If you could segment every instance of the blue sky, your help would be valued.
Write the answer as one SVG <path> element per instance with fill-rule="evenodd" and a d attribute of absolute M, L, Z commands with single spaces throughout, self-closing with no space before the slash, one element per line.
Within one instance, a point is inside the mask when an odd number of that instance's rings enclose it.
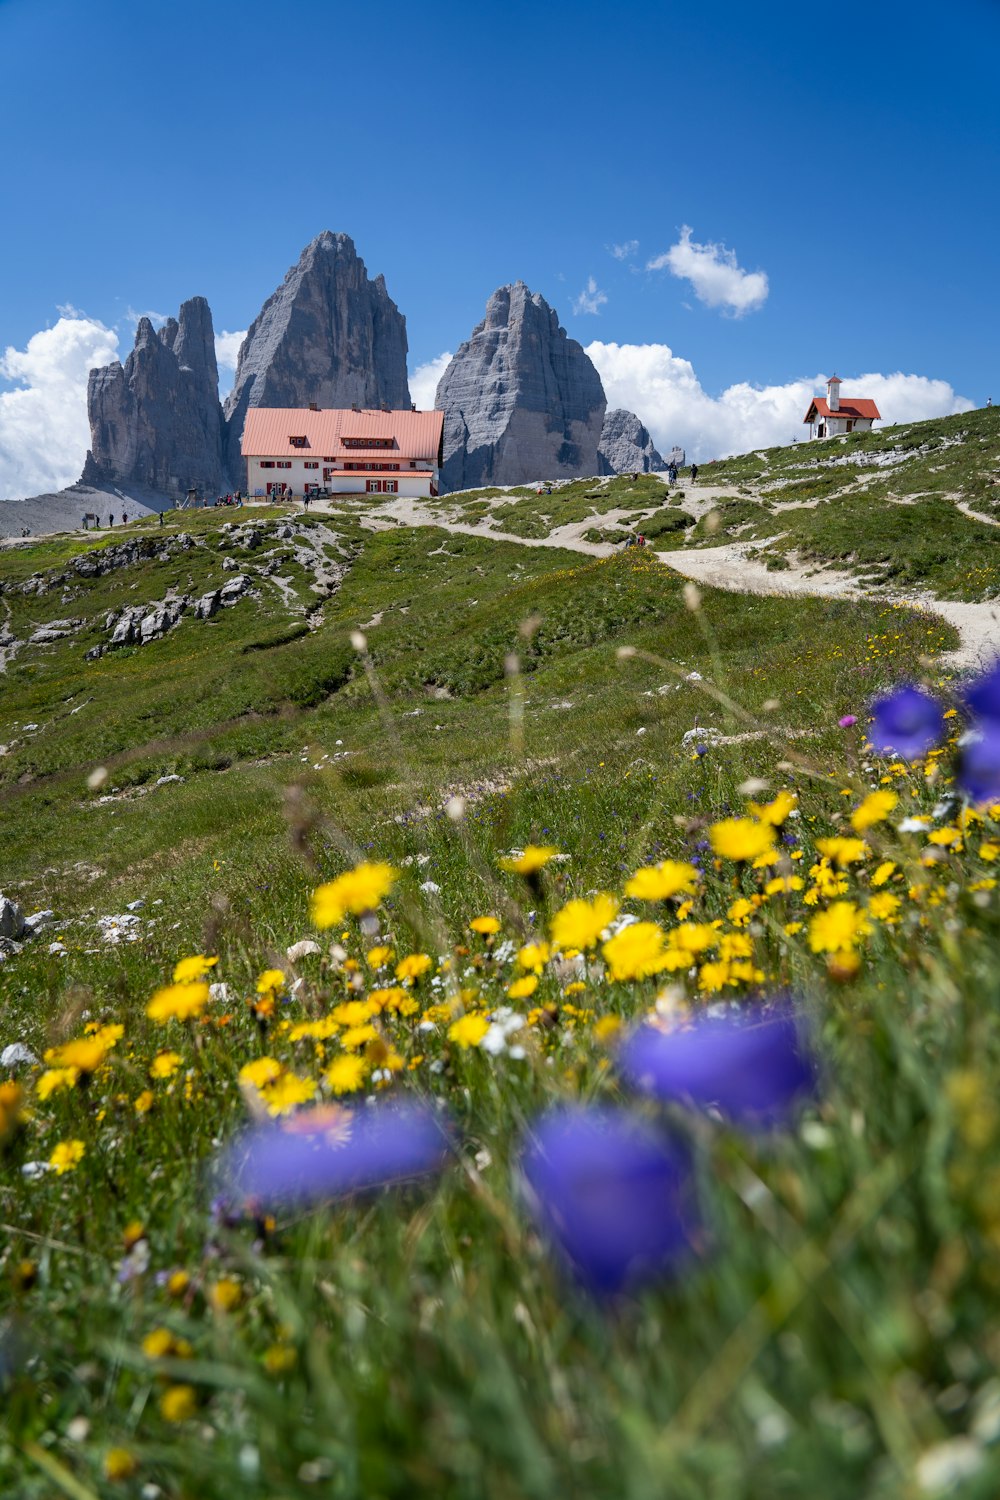
<path fill-rule="evenodd" d="M 131 342 L 130 310 L 170 311 L 195 292 L 209 297 L 217 329 L 243 330 L 309 239 L 323 227 L 351 233 L 372 274 L 381 270 L 408 323 L 412 370 L 467 338 L 494 286 L 520 277 L 551 300 L 568 331 L 584 343 L 663 347 L 690 366 L 707 400 L 735 385 L 783 386 L 838 366 L 842 375 L 903 372 L 942 382 L 977 405 L 1000 392 L 997 368 L 998 123 L 994 64 L 1000 52 L 1000 5 L 990 0 L 831 8 L 784 4 L 566 3 L 334 5 L 317 0 L 175 0 L 169 5 L 100 0 L 0 0 L 0 53 L 6 60 L 0 181 L 6 213 L 0 245 L 0 347 L 20 351 L 68 305 Z M 684 225 L 712 263 L 767 275 L 767 296 L 748 310 L 702 300 L 693 281 L 648 265 L 683 242 Z M 11 390 L 34 378 L 16 358 L 4 365 Z M 572 309 L 589 285 L 591 313 Z M 609 250 L 637 242 L 625 259 Z"/>

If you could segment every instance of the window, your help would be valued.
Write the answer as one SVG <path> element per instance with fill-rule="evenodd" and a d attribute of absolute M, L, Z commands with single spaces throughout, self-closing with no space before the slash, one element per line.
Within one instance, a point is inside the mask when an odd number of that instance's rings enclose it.
<path fill-rule="evenodd" d="M 335 457 L 331 456 L 324 456 L 322 461 L 326 464 L 335 464 L 337 461 Z"/>
<path fill-rule="evenodd" d="M 318 469 L 319 465 L 318 461 L 305 461 L 303 465 L 305 469 Z"/>
<path fill-rule="evenodd" d="M 366 493 L 377 493 L 382 492 L 384 482 L 379 480 L 372 480 L 370 479 L 366 481 Z"/>
<path fill-rule="evenodd" d="M 392 438 L 343 437 L 342 441 L 344 448 L 379 449 L 393 448 L 396 441 Z"/>
<path fill-rule="evenodd" d="M 290 445 L 297 448 L 304 448 L 308 446 L 308 440 L 306 436 L 302 435 L 303 436 L 290 436 L 288 440 Z"/>
<path fill-rule="evenodd" d="M 266 460 L 260 460 L 260 467 L 266 469 L 274 468 L 275 465 L 274 461 Z"/>
<path fill-rule="evenodd" d="M 398 480 L 386 480 L 384 483 L 384 491 L 387 493 L 398 493 Z"/>
<path fill-rule="evenodd" d="M 291 461 L 276 461 L 275 466 L 280 469 L 291 469 L 292 465 Z"/>

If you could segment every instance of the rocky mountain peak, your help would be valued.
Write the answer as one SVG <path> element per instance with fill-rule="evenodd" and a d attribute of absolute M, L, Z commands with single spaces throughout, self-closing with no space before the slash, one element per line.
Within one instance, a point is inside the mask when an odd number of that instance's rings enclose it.
<path fill-rule="evenodd" d="M 550 305 L 521 280 L 498 288 L 488 300 L 484 319 L 457 351 L 438 384 L 435 407 L 445 412 L 443 489 L 454 490 L 486 484 L 519 484 L 543 478 L 558 479 L 598 473 L 598 448 L 607 403 L 598 372 L 579 343 L 568 336 Z"/>
<path fill-rule="evenodd" d="M 382 275 L 371 280 L 350 236 L 325 230 L 311 241 L 252 323 L 241 348 L 234 386 L 224 407 L 228 426 L 227 452 L 231 473 L 242 473 L 240 443 L 246 412 L 250 406 L 303 407 L 314 401 L 322 407 L 382 406 L 405 410 L 410 404 L 406 365 L 407 347 L 405 319 L 389 296 Z"/>

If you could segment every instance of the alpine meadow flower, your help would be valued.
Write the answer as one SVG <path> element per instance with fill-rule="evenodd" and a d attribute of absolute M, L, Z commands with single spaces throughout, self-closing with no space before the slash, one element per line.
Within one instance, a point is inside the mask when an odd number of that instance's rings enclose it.
<path fill-rule="evenodd" d="M 615 896 L 600 891 L 592 900 L 576 899 L 570 901 L 552 917 L 551 930 L 553 945 L 560 949 L 588 949 L 595 946 L 606 929 L 618 913 L 619 903 Z"/>
<path fill-rule="evenodd" d="M 317 927 L 324 929 L 337 925 L 348 915 L 361 916 L 376 909 L 391 890 L 400 873 L 386 862 L 363 862 L 330 882 L 320 886 L 313 892 L 311 904 L 312 920 Z"/>
<path fill-rule="evenodd" d="M 771 853 L 774 848 L 774 830 L 772 825 L 744 817 L 725 819 L 710 826 L 709 835 L 713 851 L 718 856 L 738 863 L 747 862 Z"/>
<path fill-rule="evenodd" d="M 1000 717 L 994 722 L 987 721 L 978 737 L 962 745 L 958 765 L 958 782 L 962 789 L 974 803 L 981 804 L 1000 800 Z"/>
<path fill-rule="evenodd" d="M 635 922 L 625 927 L 603 944 L 602 952 L 607 964 L 612 981 L 625 981 L 645 979 L 661 971 L 667 966 L 666 935 L 655 922 Z"/>
<path fill-rule="evenodd" d="M 699 876 L 697 869 L 687 862 L 666 860 L 656 865 L 640 868 L 625 884 L 625 895 L 636 899 L 648 901 L 663 901 L 679 894 L 688 894 L 696 889 Z"/>
<path fill-rule="evenodd" d="M 172 1020 L 187 1021 L 201 1014 L 209 998 L 209 988 L 207 983 L 199 981 L 172 984 L 162 988 L 155 993 L 147 1006 L 147 1014 L 149 1018 L 162 1024 Z"/>
<path fill-rule="evenodd" d="M 660 1278 L 690 1257 L 698 1220 L 690 1157 L 685 1147 L 653 1126 L 619 1109 L 553 1108 L 536 1121 L 520 1163 L 533 1216 L 580 1282 L 597 1296 L 610 1296 Z"/>
<path fill-rule="evenodd" d="M 76 1169 L 85 1154 L 86 1148 L 84 1142 L 76 1139 L 71 1139 L 57 1144 L 50 1157 L 48 1165 L 59 1176 Z"/>
<path fill-rule="evenodd" d="M 860 833 L 885 820 L 898 804 L 898 795 L 890 790 L 877 790 L 868 794 L 850 816 L 850 823 L 855 832 Z"/>
<path fill-rule="evenodd" d="M 213 967 L 218 964 L 218 956 L 207 957 L 200 954 L 182 958 L 175 966 L 172 977 L 175 983 L 184 983 L 205 978 Z"/>
<path fill-rule="evenodd" d="M 814 1090 L 817 1072 L 811 1048 L 794 1008 L 786 1000 L 771 1004 L 755 1004 L 721 1016 L 702 1015 L 692 1023 L 665 1032 L 648 1025 L 640 1026 L 621 1048 L 620 1061 L 626 1077 L 634 1087 L 663 1101 L 686 1104 L 699 1109 L 714 1107 L 726 1118 L 743 1125 L 770 1127 L 783 1119 Z"/>
<path fill-rule="evenodd" d="M 450 1150 L 447 1127 L 438 1114 L 423 1104 L 373 1106 L 356 1111 L 325 1105 L 296 1116 L 293 1129 L 268 1124 L 253 1129 L 228 1148 L 222 1159 L 221 1170 L 231 1196 L 263 1205 L 308 1204 L 413 1180 L 442 1170 Z"/>
<path fill-rule="evenodd" d="M 966 693 L 966 703 L 980 721 L 1000 727 L 1000 659 L 991 669 L 973 683 Z"/>
<path fill-rule="evenodd" d="M 913 685 L 905 685 L 888 696 L 878 700 L 872 706 L 874 721 L 869 734 L 872 744 L 879 753 L 893 752 L 905 760 L 912 761 L 919 759 L 942 738 L 944 730 L 944 712 L 937 700 Z"/>
<path fill-rule="evenodd" d="M 506 871 L 524 876 L 535 875 L 558 854 L 558 850 L 553 846 L 536 846 L 528 844 L 521 853 L 500 859 L 500 867 Z"/>

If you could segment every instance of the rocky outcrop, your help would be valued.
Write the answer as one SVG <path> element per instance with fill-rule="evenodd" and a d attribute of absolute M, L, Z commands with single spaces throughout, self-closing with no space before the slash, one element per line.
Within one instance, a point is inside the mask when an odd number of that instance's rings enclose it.
<path fill-rule="evenodd" d="M 211 312 L 205 298 L 195 297 L 181 305 L 178 319 L 168 319 L 158 334 L 148 318 L 139 319 L 134 347 L 125 362 L 90 371 L 88 386 L 88 411 L 92 442 L 82 477 L 84 484 L 139 484 L 173 497 L 182 497 L 192 486 L 202 494 L 217 493 L 224 485 L 223 424 Z"/>
<path fill-rule="evenodd" d="M 498 289 L 489 299 L 484 319 L 455 355 L 439 382 L 434 406 L 445 413 L 442 489 L 449 491 L 489 484 L 518 484 L 540 479 L 554 480 L 596 474 L 606 400 L 598 372 L 578 342 L 568 337 L 549 304 L 520 281 Z"/>
<path fill-rule="evenodd" d="M 664 460 L 656 448 L 648 431 L 635 414 L 622 408 L 606 412 L 600 442 L 598 472 L 602 475 L 658 471 L 665 467 Z"/>
<path fill-rule="evenodd" d="M 410 408 L 406 363 L 407 349 L 405 319 L 391 299 L 381 274 L 372 281 L 349 236 L 324 231 L 309 244 L 251 325 L 240 349 L 234 386 L 225 404 L 228 466 L 236 483 L 243 472 L 240 444 L 246 411 L 253 406 L 304 407 L 312 403 L 329 408 L 389 406 L 394 409 Z"/>

